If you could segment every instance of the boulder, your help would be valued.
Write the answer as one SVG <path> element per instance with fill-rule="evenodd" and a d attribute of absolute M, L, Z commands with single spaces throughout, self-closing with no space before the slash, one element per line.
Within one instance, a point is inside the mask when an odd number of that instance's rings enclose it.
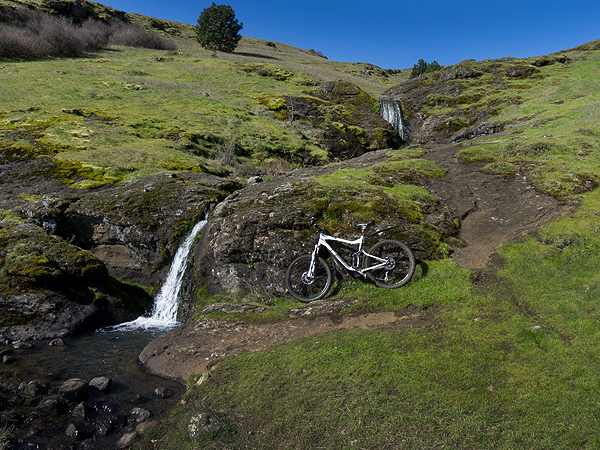
<path fill-rule="evenodd" d="M 87 405 L 83 402 L 81 402 L 74 408 L 73 409 L 71 413 L 73 417 L 74 417 L 81 420 L 86 420 L 88 415 L 89 409 Z"/>
<path fill-rule="evenodd" d="M 41 380 L 32 380 L 24 385 L 22 389 L 23 395 L 30 398 L 34 398 L 39 397 L 45 395 L 48 391 L 50 387 L 49 383 Z"/>
<path fill-rule="evenodd" d="M 163 387 L 159 387 L 154 390 L 154 392 L 158 398 L 165 399 L 170 397 L 174 394 L 173 393 L 170 389 Z"/>
<path fill-rule="evenodd" d="M 90 381 L 89 386 L 91 389 L 95 389 L 101 392 L 109 392 L 112 386 L 112 379 L 111 379 L 107 377 L 95 377 Z"/>
<path fill-rule="evenodd" d="M 68 411 L 68 405 L 64 399 L 60 396 L 52 396 L 44 400 L 34 409 L 34 413 L 40 416 L 54 416 L 64 414 Z"/>
<path fill-rule="evenodd" d="M 188 433 L 192 442 L 196 442 L 204 436 L 212 434 L 216 434 L 220 432 L 222 428 L 221 422 L 219 418 L 210 412 L 199 412 L 192 414 L 188 422 Z"/>
<path fill-rule="evenodd" d="M 213 211 L 188 269 L 190 280 L 183 288 L 186 298 L 195 299 L 199 290 L 207 287 L 210 294 L 226 293 L 245 294 L 251 292 L 263 299 L 286 294 L 285 274 L 290 263 L 298 256 L 310 253 L 318 237 L 316 230 L 309 225 L 309 219 L 315 215 L 328 216 L 336 220 L 329 231 L 335 235 L 351 238 L 360 235 L 354 225 L 367 217 L 374 218 L 379 229 L 393 227 L 380 236 L 370 238 L 365 245 L 371 246 L 381 239 L 396 239 L 406 243 L 420 259 L 440 257 L 439 249 L 440 240 L 458 231 L 450 216 L 441 215 L 435 225 L 427 219 L 441 208 L 434 200 L 421 202 L 422 214 L 406 209 L 406 203 L 398 201 L 386 193 L 386 186 L 401 184 L 407 179 L 415 184 L 420 182 L 419 174 L 408 171 L 388 169 L 385 151 L 368 153 L 347 163 L 295 171 L 285 177 L 247 186 L 220 203 Z M 372 179 L 379 184 L 367 189 L 344 184 L 339 187 L 322 186 L 317 179 L 340 170 L 373 167 Z"/>
<path fill-rule="evenodd" d="M 116 446 L 117 449 L 124 449 L 130 446 L 134 441 L 137 436 L 137 431 L 132 431 L 134 432 L 127 433 L 125 434 L 117 441 Z"/>
<path fill-rule="evenodd" d="M 87 399 L 88 395 L 88 383 L 83 380 L 79 378 L 73 378 L 64 382 L 59 389 L 57 393 L 69 401 L 81 401 Z"/>
<path fill-rule="evenodd" d="M 4 305 L 8 313 L 19 319 L 19 323 L 13 324 L 9 321 L 0 322 L 9 326 L 0 327 L 2 332 L 13 339 L 51 339 L 81 333 L 95 328 L 117 323 L 121 317 L 130 317 L 137 314 L 124 311 L 120 313 L 108 306 L 100 303 L 84 304 L 70 299 L 64 295 L 46 290 L 42 291 L 12 295 L 0 299 L 0 304 Z"/>
<path fill-rule="evenodd" d="M 128 422 L 131 424 L 138 424 L 146 421 L 151 417 L 151 413 L 147 410 L 143 409 L 144 408 L 134 407 L 130 412 L 128 416 Z"/>

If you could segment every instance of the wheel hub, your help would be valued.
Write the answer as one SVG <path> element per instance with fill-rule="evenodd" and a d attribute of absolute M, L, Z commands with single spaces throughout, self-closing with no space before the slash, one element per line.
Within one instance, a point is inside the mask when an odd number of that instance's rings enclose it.
<path fill-rule="evenodd" d="M 396 265 L 396 263 L 393 257 L 387 257 L 386 263 L 384 267 L 386 269 L 384 270 L 390 271 L 394 269 Z"/>
<path fill-rule="evenodd" d="M 309 285 L 313 283 L 314 279 L 314 277 L 311 277 L 307 274 L 309 273 L 303 273 L 302 277 L 301 278 L 302 282 L 306 285 Z"/>

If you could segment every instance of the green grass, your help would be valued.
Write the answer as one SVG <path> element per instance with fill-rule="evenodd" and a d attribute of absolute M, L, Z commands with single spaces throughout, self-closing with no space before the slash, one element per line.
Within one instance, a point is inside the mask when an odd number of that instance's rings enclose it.
<path fill-rule="evenodd" d="M 505 139 L 491 138 L 479 145 L 466 148 L 460 152 L 460 156 L 469 161 L 482 160 L 490 163 L 483 169 L 490 173 L 511 175 L 518 171 L 529 179 L 538 190 L 561 199 L 595 188 L 600 180 L 600 129 L 597 118 L 600 113 L 600 95 L 597 89 L 597 70 L 600 63 L 600 54 L 596 52 L 579 53 L 571 52 L 573 60 L 570 64 L 555 64 L 540 68 L 540 77 L 526 89 L 519 90 L 520 104 L 506 105 L 494 120 L 512 123 L 509 129 L 512 134 Z"/>
<path fill-rule="evenodd" d="M 164 170 L 164 165 L 176 162 L 193 166 L 207 165 L 216 167 L 220 154 L 231 141 L 243 148 L 258 149 L 254 154 L 255 164 L 279 152 L 291 160 L 298 151 L 317 151 L 316 147 L 297 133 L 262 112 L 256 97 L 275 95 L 283 90 L 298 94 L 305 88 L 290 82 L 278 82 L 241 71 L 231 62 L 176 54 L 171 56 L 159 51 L 122 48 L 115 48 L 98 54 L 92 59 L 53 60 L 0 63 L 0 77 L 6 90 L 11 93 L 3 103 L 2 123 L 13 128 L 42 124 L 46 126 L 40 139 L 64 147 L 55 155 L 101 170 L 121 171 L 126 173 L 125 180 Z M 107 120 L 81 120 L 93 114 Z M 238 159 L 238 166 L 244 167 L 243 157 Z"/>
<path fill-rule="evenodd" d="M 213 369 L 208 383 L 189 388 L 185 406 L 148 439 L 158 439 L 158 448 L 194 449 L 198 444 L 187 439 L 184 418 L 187 410 L 212 410 L 225 422 L 224 432 L 201 441 L 202 448 L 353 448 L 560 449 L 595 448 L 600 444 L 596 431 L 600 421 L 599 367 L 595 357 L 600 335 L 596 310 L 599 305 L 599 263 L 590 260 L 600 244 L 597 234 L 586 231 L 586 244 L 574 224 L 594 214 L 599 194 L 589 194 L 576 218 L 566 218 L 543 229 L 541 241 L 529 238 L 501 249 L 505 268 L 478 281 L 469 270 L 458 268 L 449 260 L 432 263 L 407 286 L 397 290 L 382 290 L 362 282 L 345 283 L 336 295 L 360 299 L 350 310 L 401 311 L 411 304 L 423 309 L 434 308 L 435 318 L 412 327 L 394 326 L 362 332 L 334 332 L 256 353 L 225 358 Z M 555 245 L 563 245 L 569 234 L 572 244 L 561 251 Z"/>
<path fill-rule="evenodd" d="M 192 38 L 193 27 L 170 23 L 179 34 L 175 38 L 180 50 L 170 52 L 122 47 L 114 47 L 77 59 L 47 59 L 32 61 L 0 60 L 0 82 L 5 93 L 0 111 L 0 138 L 25 129 L 36 129 L 35 140 L 27 142 L 26 149 L 35 156 L 45 155 L 82 164 L 85 170 L 106 176 L 107 182 L 125 181 L 167 170 L 196 170 L 244 178 L 261 168 L 280 167 L 284 162 L 293 169 L 309 157 L 315 161 L 328 161 L 328 152 L 322 143 L 316 141 L 304 124 L 281 120 L 265 104 L 285 96 L 303 96 L 324 81 L 347 78 L 375 96 L 391 85 L 389 78 L 357 75 L 367 64 L 336 63 L 279 42 L 275 48 L 258 39 L 243 38 L 235 54 L 220 53 L 215 59 Z M 134 21 L 147 25 L 148 18 L 132 15 Z"/>

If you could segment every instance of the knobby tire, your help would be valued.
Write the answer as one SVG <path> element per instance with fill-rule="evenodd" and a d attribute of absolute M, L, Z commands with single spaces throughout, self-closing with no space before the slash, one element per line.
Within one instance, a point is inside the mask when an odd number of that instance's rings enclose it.
<path fill-rule="evenodd" d="M 368 254 L 384 259 L 389 259 L 389 263 L 384 267 L 374 270 L 366 272 L 367 277 L 379 287 L 384 288 L 397 288 L 402 286 L 409 282 L 414 273 L 416 264 L 415 259 L 410 249 L 404 244 L 398 241 L 392 240 L 385 240 L 376 244 L 369 250 Z M 363 269 L 378 264 L 376 260 L 365 255 L 363 263 Z"/>
<path fill-rule="evenodd" d="M 324 297 L 327 293 L 331 286 L 332 280 L 331 270 L 323 258 L 318 257 L 315 263 L 314 277 L 311 281 L 307 277 L 312 258 L 312 255 L 304 255 L 293 261 L 288 270 L 286 276 L 286 282 L 288 290 L 293 297 L 302 302 L 310 302 L 318 300 Z"/>

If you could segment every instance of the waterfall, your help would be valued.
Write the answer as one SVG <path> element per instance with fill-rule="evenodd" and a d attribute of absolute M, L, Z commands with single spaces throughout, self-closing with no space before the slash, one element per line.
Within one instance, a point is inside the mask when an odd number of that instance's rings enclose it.
<path fill-rule="evenodd" d="M 404 112 L 403 111 L 401 102 L 396 100 L 388 100 L 380 98 L 380 114 L 385 120 L 391 124 L 403 141 L 407 142 L 408 138 L 408 134 L 404 128 L 403 121 Z"/>
<path fill-rule="evenodd" d="M 124 323 L 110 328 L 115 329 L 129 329 L 148 328 L 155 327 L 160 328 L 177 326 L 177 312 L 179 301 L 179 294 L 187 264 L 189 254 L 196 237 L 208 222 L 206 218 L 196 224 L 190 233 L 179 247 L 174 258 L 168 275 L 160 290 L 159 294 L 155 297 L 153 311 L 151 317 L 140 316 L 139 318 L 131 322 Z"/>

